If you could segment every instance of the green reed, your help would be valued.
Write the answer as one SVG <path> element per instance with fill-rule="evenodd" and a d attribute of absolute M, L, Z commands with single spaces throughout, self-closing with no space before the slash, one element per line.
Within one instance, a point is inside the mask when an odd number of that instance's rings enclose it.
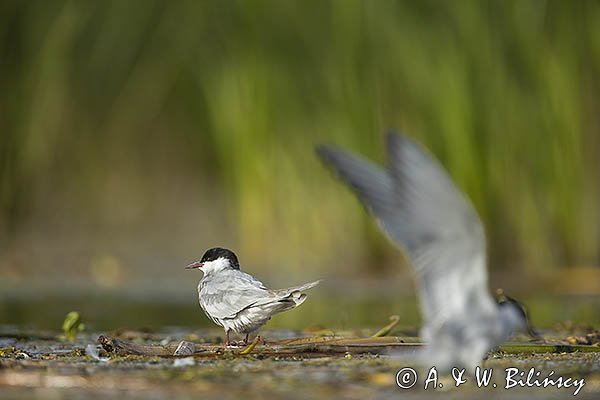
<path fill-rule="evenodd" d="M 339 259 L 373 268 L 387 263 L 394 255 L 356 201 L 317 161 L 313 153 L 314 143 L 331 142 L 384 162 L 382 134 L 389 128 L 402 130 L 424 143 L 447 166 L 458 185 L 467 192 L 486 223 L 493 263 L 527 266 L 598 264 L 599 179 L 600 29 L 600 5 L 596 2 L 528 1 L 336 1 L 227 1 L 4 2 L 0 9 L 0 214 L 7 230 L 17 230 L 36 197 L 69 186 L 80 207 L 94 209 L 93 188 L 118 168 L 131 169 L 140 186 L 144 171 L 161 151 L 195 162 L 198 179 L 189 184 L 218 186 L 224 195 L 227 213 L 238 221 L 236 239 L 247 254 L 257 255 L 266 245 L 275 261 L 285 254 L 300 265 Z M 161 161 L 176 174 L 181 166 L 171 164 Z M 366 266 L 366 256 L 374 256 L 376 261 Z"/>

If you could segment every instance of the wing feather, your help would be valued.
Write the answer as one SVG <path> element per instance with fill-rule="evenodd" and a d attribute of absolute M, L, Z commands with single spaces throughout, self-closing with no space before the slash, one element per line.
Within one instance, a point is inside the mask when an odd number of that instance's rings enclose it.
<path fill-rule="evenodd" d="M 233 318 L 242 311 L 250 307 L 267 303 L 273 301 L 276 296 L 261 282 L 250 275 L 240 271 L 236 270 L 229 273 L 223 273 L 206 280 L 201 281 L 199 293 L 200 299 L 200 303 L 206 314 L 213 319 L 222 319 Z"/>
<path fill-rule="evenodd" d="M 471 204 L 454 185 L 450 177 L 439 163 L 420 146 L 403 135 L 389 134 L 387 140 L 389 156 L 389 170 L 384 170 L 371 163 L 332 146 L 319 146 L 316 151 L 323 161 L 332 167 L 355 192 L 361 201 L 395 242 L 409 254 L 416 275 L 424 321 L 424 334 L 429 337 L 448 320 L 458 315 L 463 317 L 468 307 L 489 309 L 494 304 L 487 291 L 487 279 L 485 237 L 481 223 Z"/>

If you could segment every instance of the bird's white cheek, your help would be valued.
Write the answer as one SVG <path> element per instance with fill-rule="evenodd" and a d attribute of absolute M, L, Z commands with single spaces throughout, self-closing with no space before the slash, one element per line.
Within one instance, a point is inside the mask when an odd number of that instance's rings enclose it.
<path fill-rule="evenodd" d="M 219 258 L 219 259 L 213 261 L 205 262 L 203 265 L 202 269 L 205 274 L 209 273 L 213 273 L 221 270 L 226 268 L 228 266 L 228 262 L 227 260 L 223 258 Z"/>

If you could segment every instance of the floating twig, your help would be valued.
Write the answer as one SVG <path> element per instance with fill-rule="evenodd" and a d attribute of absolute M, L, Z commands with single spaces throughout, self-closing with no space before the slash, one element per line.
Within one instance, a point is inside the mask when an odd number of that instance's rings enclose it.
<path fill-rule="evenodd" d="M 415 351 L 424 345 L 418 338 L 385 336 L 385 337 L 353 338 L 333 338 L 315 337 L 290 339 L 274 342 L 263 343 L 258 337 L 246 348 L 226 353 L 233 355 L 244 355 L 253 354 L 269 357 L 293 356 L 310 357 L 335 356 L 343 357 L 347 354 L 387 354 L 399 350 L 406 352 Z M 174 354 L 179 346 L 181 351 L 181 343 L 164 345 L 152 344 L 139 344 L 105 336 L 99 336 L 98 341 L 106 353 L 123 356 L 132 355 L 170 357 L 192 356 L 197 357 L 222 357 L 224 349 L 223 345 L 198 343 L 191 346 L 184 346 L 191 350 L 185 354 Z M 557 353 L 582 352 L 600 352 L 600 347 L 593 345 L 570 345 L 557 343 L 553 344 L 539 344 L 520 342 L 510 342 L 496 348 L 495 351 L 511 354 Z"/>
<path fill-rule="evenodd" d="M 389 324 L 382 328 L 374 334 L 373 333 L 372 337 L 383 337 L 388 335 L 392 330 L 399 322 L 401 318 L 397 315 L 393 315 L 389 317 L 389 318 L 391 322 Z"/>
<path fill-rule="evenodd" d="M 255 347 L 258 343 L 260 339 L 260 336 L 256 336 L 252 343 L 243 350 L 238 353 L 241 355 L 246 355 L 250 354 Z"/>

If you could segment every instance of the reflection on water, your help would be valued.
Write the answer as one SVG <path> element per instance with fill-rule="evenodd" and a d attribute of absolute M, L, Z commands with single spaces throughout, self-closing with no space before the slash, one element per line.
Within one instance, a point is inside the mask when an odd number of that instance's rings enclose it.
<path fill-rule="evenodd" d="M 88 294 L 57 294 L 34 296 L 21 296 L 0 294 L 0 323 L 17 325 L 40 329 L 59 329 L 67 312 L 76 310 L 81 313 L 88 327 L 95 330 L 106 330 L 121 327 L 146 327 L 155 329 L 173 326 L 197 328 L 214 326 L 203 314 L 195 299 L 170 298 L 153 296 L 148 300 L 130 296 L 123 292 L 95 292 Z M 401 297 L 388 294 L 369 293 L 358 296 L 328 295 L 314 294 L 298 309 L 275 316 L 266 327 L 275 328 L 302 329 L 311 326 L 333 329 L 374 328 L 387 324 L 389 315 L 398 314 L 401 318 L 399 327 L 414 332 L 420 321 L 418 307 L 414 297 Z M 521 298 L 529 308 L 533 324 L 539 327 L 549 328 L 562 321 L 600 326 L 600 296 L 537 296 L 533 298 Z"/>

